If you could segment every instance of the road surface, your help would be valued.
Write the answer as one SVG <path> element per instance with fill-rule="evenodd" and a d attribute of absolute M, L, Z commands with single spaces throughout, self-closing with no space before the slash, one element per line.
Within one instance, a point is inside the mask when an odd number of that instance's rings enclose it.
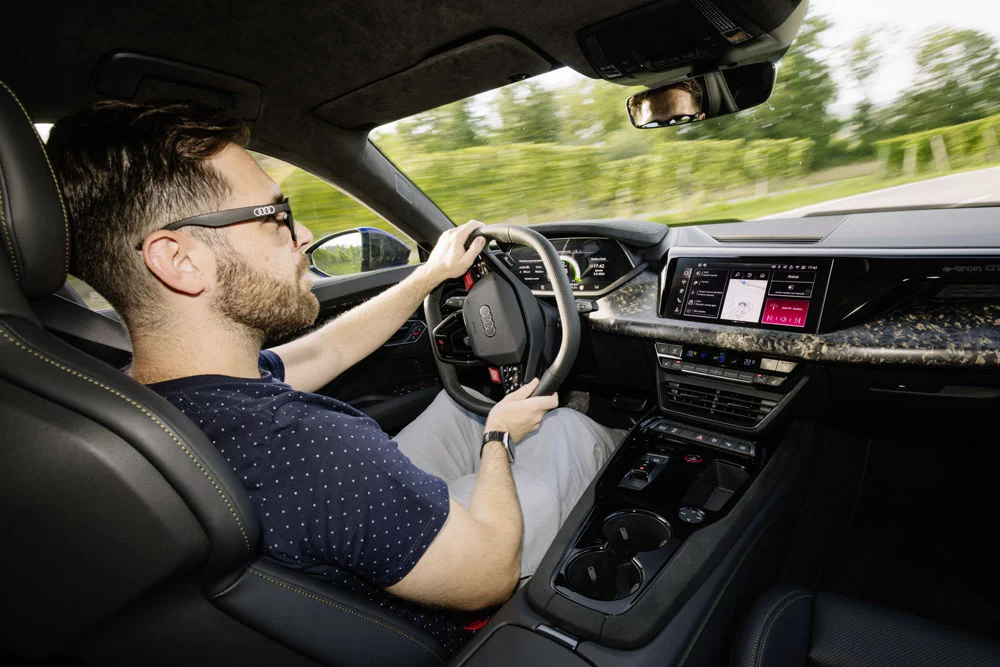
<path fill-rule="evenodd" d="M 1000 166 L 976 171 L 959 173 L 832 200 L 765 216 L 761 219 L 801 217 L 810 214 L 828 211 L 906 207 L 973 205 L 979 203 L 1000 203 Z"/>

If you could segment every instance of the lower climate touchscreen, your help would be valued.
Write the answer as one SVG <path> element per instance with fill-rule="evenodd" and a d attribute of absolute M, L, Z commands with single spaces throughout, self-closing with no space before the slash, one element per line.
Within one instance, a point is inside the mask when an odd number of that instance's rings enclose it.
<path fill-rule="evenodd" d="M 661 297 L 660 316 L 693 321 L 713 321 L 765 328 L 817 331 L 832 260 L 826 259 L 779 258 L 775 259 L 753 258 L 728 259 L 680 258 L 671 262 L 670 283 Z"/>

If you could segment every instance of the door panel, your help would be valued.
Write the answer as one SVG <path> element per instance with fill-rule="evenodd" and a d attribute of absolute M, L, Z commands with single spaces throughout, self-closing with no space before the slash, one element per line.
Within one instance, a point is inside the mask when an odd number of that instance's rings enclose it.
<path fill-rule="evenodd" d="M 323 388 L 318 392 L 346 402 L 372 416 L 389 433 L 396 433 L 425 409 L 441 389 L 440 380 L 434 363 L 430 340 L 421 308 L 417 310 L 387 343 Z M 321 303 L 319 322 L 325 322 L 389 288 L 407 277 L 417 267 L 410 265 L 350 276 L 317 280 L 312 290 Z"/>

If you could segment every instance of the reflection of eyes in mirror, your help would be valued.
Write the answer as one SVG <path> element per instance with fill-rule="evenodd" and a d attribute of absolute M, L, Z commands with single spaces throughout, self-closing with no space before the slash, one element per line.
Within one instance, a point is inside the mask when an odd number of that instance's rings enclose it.
<path fill-rule="evenodd" d="M 628 110 L 635 126 L 641 128 L 651 128 L 685 124 L 705 119 L 706 115 L 703 110 L 704 91 L 698 80 L 690 79 L 672 85 L 635 94 L 628 101 Z"/>

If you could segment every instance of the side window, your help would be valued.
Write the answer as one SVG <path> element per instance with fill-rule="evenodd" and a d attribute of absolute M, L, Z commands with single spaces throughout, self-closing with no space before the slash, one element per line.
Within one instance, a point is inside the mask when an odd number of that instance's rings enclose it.
<path fill-rule="evenodd" d="M 308 228 L 316 240 L 343 231 L 362 228 L 374 228 L 388 234 L 402 242 L 409 251 L 408 255 L 401 247 L 392 264 L 415 264 L 421 262 L 416 243 L 393 225 L 332 185 L 297 167 L 267 155 L 251 152 L 263 170 L 274 180 L 289 199 L 295 219 Z M 346 236 L 331 243 L 330 248 L 314 254 L 314 260 L 319 267 L 321 257 L 325 258 L 332 275 L 347 275 L 370 269 L 361 265 L 360 261 L 350 261 L 351 251 L 357 254 L 360 250 L 352 245 L 358 241 L 356 237 Z M 381 241 L 386 235 L 375 234 L 376 240 Z"/>

